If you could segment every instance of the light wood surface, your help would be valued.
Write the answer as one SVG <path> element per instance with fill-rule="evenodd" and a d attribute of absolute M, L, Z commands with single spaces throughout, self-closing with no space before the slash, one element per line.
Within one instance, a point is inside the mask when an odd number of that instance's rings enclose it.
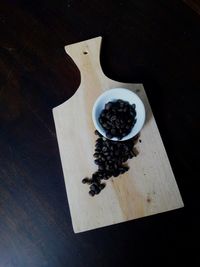
<path fill-rule="evenodd" d="M 114 81 L 105 76 L 101 68 L 99 58 L 101 42 L 101 37 L 99 37 L 64 47 L 66 51 L 74 61 L 81 73 L 81 83 L 75 94 L 68 100 L 61 105 L 53 109 L 53 113 L 62 165 L 68 198 L 74 232 L 76 233 L 130 220 L 183 207 L 182 199 L 176 182 L 164 147 L 153 115 L 144 88 L 142 84 L 126 84 Z M 136 147 L 139 153 L 137 157 L 129 160 L 128 165 L 131 167 L 127 174 L 111 179 L 106 182 L 106 187 L 99 195 L 92 197 L 88 195 L 88 186 L 81 183 L 82 178 L 89 176 L 96 170 L 96 166 L 93 162 L 93 157 L 95 140 L 94 129 L 91 113 L 93 105 L 96 99 L 103 91 L 118 87 L 127 88 L 137 93 L 144 102 L 147 116 L 145 124 L 140 134 L 141 143 L 137 143 Z"/>

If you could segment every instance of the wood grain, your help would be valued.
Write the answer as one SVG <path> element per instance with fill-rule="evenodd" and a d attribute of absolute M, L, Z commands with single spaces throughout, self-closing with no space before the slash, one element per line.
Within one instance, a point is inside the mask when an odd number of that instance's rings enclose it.
<path fill-rule="evenodd" d="M 105 76 L 102 71 L 100 66 L 99 57 L 101 42 L 101 37 L 96 38 L 71 45 L 65 47 L 66 51 L 74 61 L 80 70 L 81 74 L 81 83 L 75 94 L 67 101 L 53 109 L 56 130 L 62 164 L 68 198 L 72 218 L 73 228 L 75 233 L 126 221 L 183 207 L 183 203 L 164 147 L 150 106 L 143 85 L 141 84 L 134 84 L 122 83 L 114 81 Z M 92 174 L 96 168 L 93 162 L 94 145 L 95 141 L 94 128 L 91 116 L 92 107 L 96 99 L 103 91 L 118 87 L 127 88 L 137 93 L 144 102 L 147 115 L 146 121 L 140 135 L 141 143 L 138 143 L 137 148 L 139 155 L 134 159 L 129 161 L 130 171 L 126 174 L 108 181 L 105 189 L 99 195 L 92 198 L 88 195 L 88 187 L 81 183 L 82 178 Z"/>

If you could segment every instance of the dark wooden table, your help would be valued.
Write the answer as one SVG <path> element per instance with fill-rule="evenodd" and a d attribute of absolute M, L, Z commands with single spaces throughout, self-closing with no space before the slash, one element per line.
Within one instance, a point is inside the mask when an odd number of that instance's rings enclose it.
<path fill-rule="evenodd" d="M 200 15 L 185 3 L 177 0 L 161 1 L 138 0 L 124 1 L 85 0 L 33 1 L 1 0 L 0 5 L 0 267 L 78 267 L 137 266 L 194 266 L 198 255 L 196 251 L 198 245 L 195 240 L 199 231 L 199 190 L 197 183 L 199 177 L 195 173 L 199 168 L 197 160 L 199 156 L 197 149 L 199 133 L 199 114 L 197 109 L 199 105 L 200 69 Z M 142 82 L 146 90 L 185 204 L 186 208 L 79 234 L 73 233 L 52 114 L 52 108 L 69 98 L 76 90 L 80 81 L 79 71 L 64 51 L 64 45 L 99 36 L 103 36 L 101 62 L 104 72 L 113 79 L 125 82 Z M 194 7 L 199 7 L 198 1 L 185 1 Z"/>

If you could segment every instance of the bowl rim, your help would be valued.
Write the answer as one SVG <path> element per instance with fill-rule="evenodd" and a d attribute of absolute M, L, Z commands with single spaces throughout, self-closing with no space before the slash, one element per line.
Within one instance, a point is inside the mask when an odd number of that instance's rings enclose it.
<path fill-rule="evenodd" d="M 139 96 L 134 92 L 129 89 L 125 88 L 118 87 L 116 88 L 108 89 L 98 96 L 93 105 L 92 112 L 92 117 L 93 123 L 97 131 L 99 131 L 100 134 L 107 139 L 114 141 L 125 141 L 130 139 L 137 135 L 141 130 L 144 124 L 146 118 L 145 107 L 143 102 Z M 119 140 L 115 137 L 114 137 L 110 139 L 107 137 L 106 136 L 105 132 L 102 127 L 100 128 L 97 121 L 96 114 L 96 110 L 100 101 L 105 98 L 106 95 L 114 91 L 120 91 L 120 92 L 124 91 L 135 97 L 140 104 L 141 109 L 142 107 L 142 112 L 140 110 L 140 113 L 142 113 L 142 121 L 140 126 L 138 130 L 134 133 L 133 131 L 133 134 L 131 129 L 131 132 L 120 140 Z M 134 128 L 135 127 L 131 128 L 134 129 Z"/>

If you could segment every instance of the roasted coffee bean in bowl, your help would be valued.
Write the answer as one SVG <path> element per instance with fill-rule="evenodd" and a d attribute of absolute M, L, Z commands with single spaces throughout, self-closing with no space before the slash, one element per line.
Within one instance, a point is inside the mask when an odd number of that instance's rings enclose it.
<path fill-rule="evenodd" d="M 95 127 L 99 133 L 108 139 L 115 141 L 122 141 L 127 140 L 137 135 L 142 128 L 145 120 L 145 109 L 143 104 L 140 98 L 133 92 L 127 89 L 121 88 L 115 88 L 107 91 L 100 95 L 95 102 L 93 107 L 92 116 Z"/>

